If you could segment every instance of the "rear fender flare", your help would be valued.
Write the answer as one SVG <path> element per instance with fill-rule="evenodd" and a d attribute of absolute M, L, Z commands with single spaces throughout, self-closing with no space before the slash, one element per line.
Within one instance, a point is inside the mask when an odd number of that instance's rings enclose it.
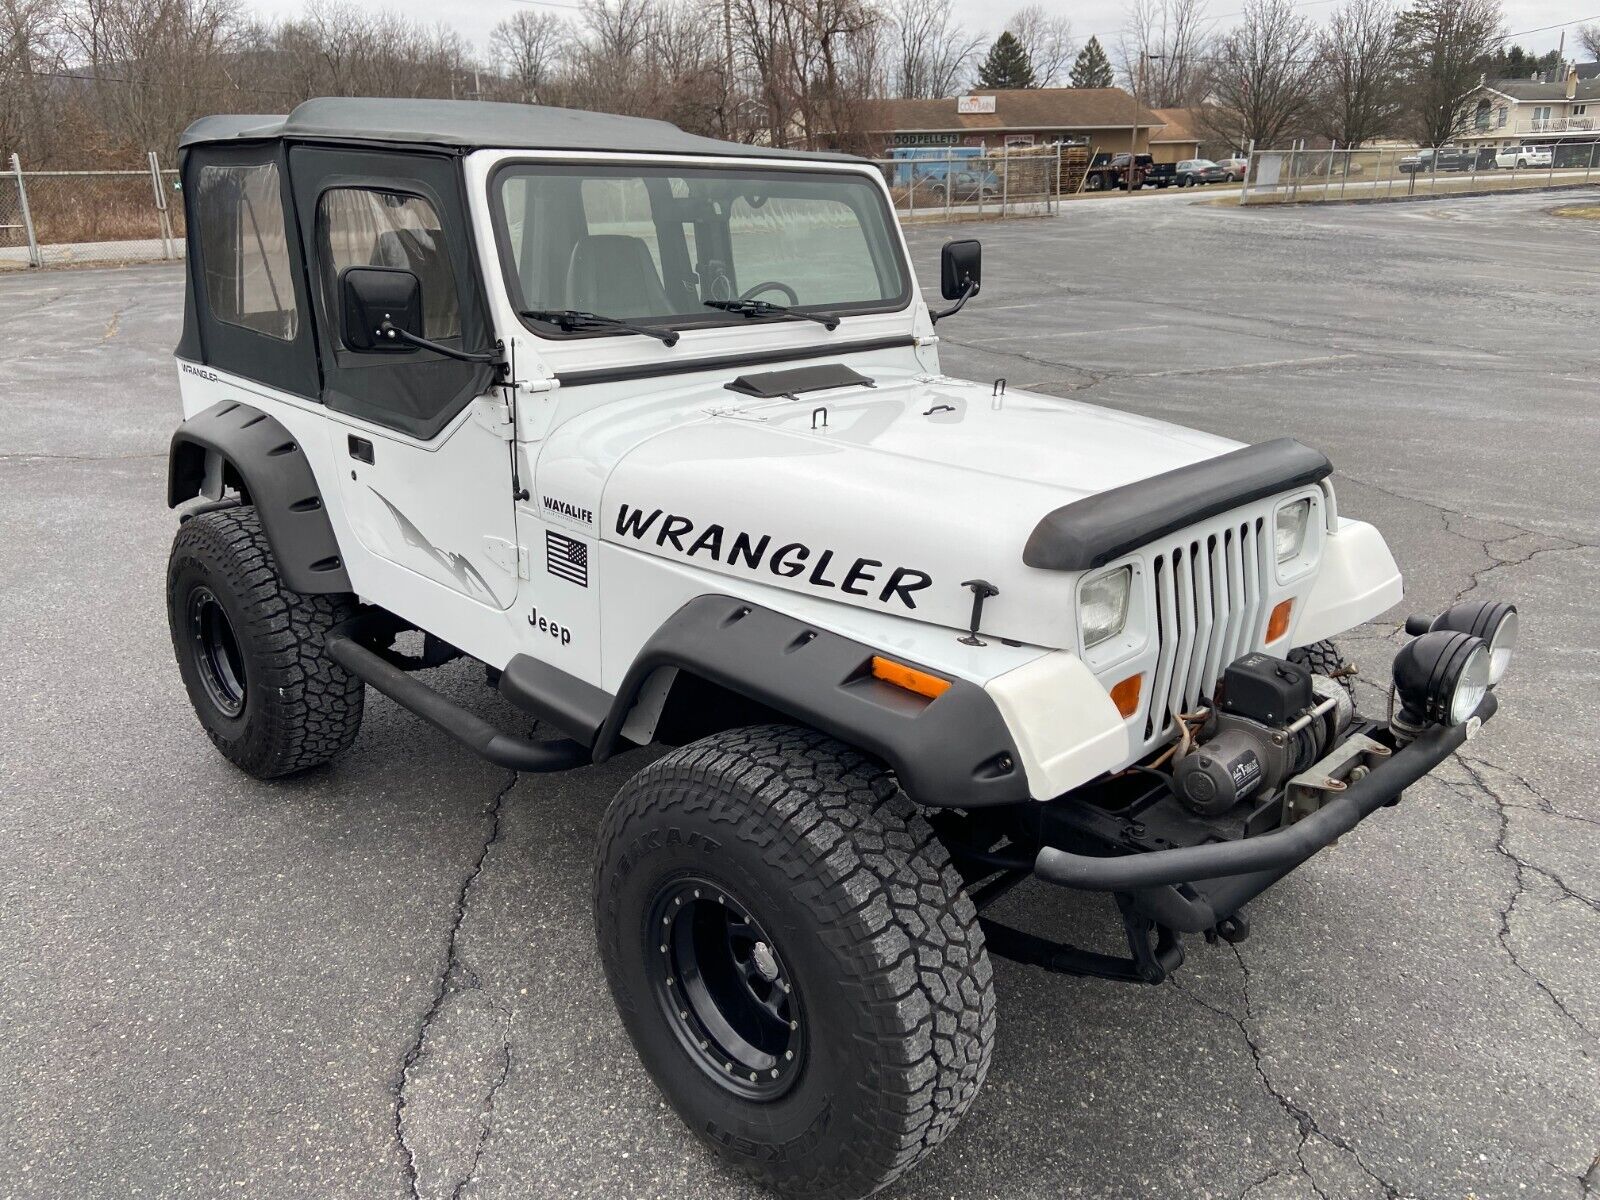
<path fill-rule="evenodd" d="M 300 594 L 347 593 L 353 589 L 312 468 L 298 440 L 277 420 L 255 408 L 232 401 L 222 401 L 184 421 L 174 433 L 169 451 L 168 504 L 171 508 L 202 494 L 217 496 L 225 477 L 236 483 L 246 501 L 255 508 L 286 585 Z"/>

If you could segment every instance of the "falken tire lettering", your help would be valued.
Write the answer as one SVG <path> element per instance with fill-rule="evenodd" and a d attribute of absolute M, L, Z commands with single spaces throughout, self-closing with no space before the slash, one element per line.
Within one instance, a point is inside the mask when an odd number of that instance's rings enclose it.
<path fill-rule="evenodd" d="M 648 512 L 622 503 L 618 509 L 615 525 L 616 535 L 642 542 L 650 539 L 660 548 L 671 547 L 687 558 L 708 557 L 715 562 L 757 570 L 763 567 L 780 578 L 804 578 L 810 586 L 822 589 L 836 589 L 854 596 L 870 596 L 875 593 L 861 584 L 880 584 L 875 595 L 880 603 L 900 602 L 908 609 L 916 609 L 915 593 L 932 586 L 932 575 L 922 570 L 903 566 L 893 568 L 884 579 L 879 573 L 886 565 L 880 560 L 860 556 L 841 569 L 835 567 L 836 552 L 828 548 L 814 555 L 811 547 L 799 542 L 782 543 L 768 555 L 773 539 L 771 535 L 735 531 L 730 539 L 726 527 L 714 522 L 697 530 L 693 519 L 657 508 Z"/>

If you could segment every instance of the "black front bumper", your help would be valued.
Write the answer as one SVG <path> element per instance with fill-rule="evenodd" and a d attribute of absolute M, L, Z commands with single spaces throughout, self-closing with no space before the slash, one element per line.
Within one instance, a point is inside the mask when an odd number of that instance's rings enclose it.
<path fill-rule="evenodd" d="M 1069 888 L 1125 894 L 1135 909 L 1158 924 L 1182 932 L 1208 932 L 1287 873 L 1348 832 L 1379 808 L 1397 801 L 1402 792 L 1454 753 L 1477 727 L 1493 718 L 1499 705 L 1492 691 L 1484 697 L 1473 717 L 1461 725 L 1431 727 L 1316 812 L 1287 827 L 1250 837 L 1113 856 L 1074 853 L 1047 845 L 1038 850 L 1032 873 L 1042 880 Z"/>

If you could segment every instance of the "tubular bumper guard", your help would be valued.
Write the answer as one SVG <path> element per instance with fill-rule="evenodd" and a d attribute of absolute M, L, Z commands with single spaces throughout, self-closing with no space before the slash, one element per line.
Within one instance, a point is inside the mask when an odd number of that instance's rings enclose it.
<path fill-rule="evenodd" d="M 1378 808 L 1395 802 L 1406 788 L 1437 767 L 1498 711 L 1493 692 L 1486 695 L 1471 719 L 1457 726 L 1433 726 L 1318 811 L 1287 827 L 1256 837 L 1116 856 L 1082 855 L 1046 846 L 1035 857 L 1034 872 L 1040 879 L 1072 889 L 1126 893 L 1134 907 L 1159 923 L 1184 933 L 1209 931 L 1273 883 L 1349 831 Z"/>

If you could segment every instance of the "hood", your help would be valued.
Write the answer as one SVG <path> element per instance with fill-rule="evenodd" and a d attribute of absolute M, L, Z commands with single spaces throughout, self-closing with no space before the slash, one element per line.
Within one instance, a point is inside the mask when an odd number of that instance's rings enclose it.
<path fill-rule="evenodd" d="M 622 454 L 606 480 L 597 522 L 603 539 L 704 569 L 957 629 L 969 626 L 973 593 L 966 583 L 980 579 L 999 589 L 984 609 L 983 632 L 1045 647 L 1075 646 L 1074 575 L 1025 567 L 1022 549 L 1039 520 L 1065 504 L 1238 449 L 1236 442 L 1096 406 L 1017 390 L 995 397 L 990 385 L 922 377 L 886 381 L 771 400 L 746 400 L 718 386 L 704 391 L 702 417 L 651 433 Z"/>

